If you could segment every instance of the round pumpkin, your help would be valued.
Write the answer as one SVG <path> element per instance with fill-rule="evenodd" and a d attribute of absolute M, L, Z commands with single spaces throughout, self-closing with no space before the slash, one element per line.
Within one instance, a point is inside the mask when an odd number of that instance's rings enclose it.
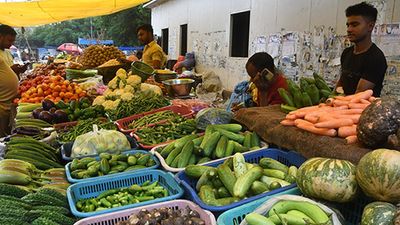
<path fill-rule="evenodd" d="M 368 153 L 362 157 L 357 166 L 356 178 L 359 185 L 365 194 L 379 201 L 398 203 L 400 200 L 400 152 L 394 150 L 384 149 L 378 149 Z"/>
<path fill-rule="evenodd" d="M 364 208 L 361 221 L 361 225 L 393 225 L 395 215 L 397 210 L 395 206 L 389 203 L 383 202 L 374 202 L 369 204 Z"/>
<path fill-rule="evenodd" d="M 324 158 L 316 157 L 318 158 L 312 158 L 303 163 L 298 170 L 296 181 L 299 188 L 306 196 L 318 198 L 336 202 L 347 202 L 352 200 L 356 196 L 358 188 L 356 180 L 356 167 L 350 161 L 343 160 Z"/>

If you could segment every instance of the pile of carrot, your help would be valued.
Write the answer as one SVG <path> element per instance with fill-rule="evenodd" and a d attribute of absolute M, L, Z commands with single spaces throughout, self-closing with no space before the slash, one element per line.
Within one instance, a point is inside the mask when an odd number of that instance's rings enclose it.
<path fill-rule="evenodd" d="M 317 106 L 312 106 L 303 108 L 290 112 L 285 119 L 281 121 L 281 125 L 291 126 L 295 126 L 301 129 L 315 134 L 333 137 L 338 136 L 346 139 L 348 144 L 357 142 L 357 127 L 361 114 L 366 107 L 371 104 L 371 102 L 375 100 L 372 89 L 352 95 L 344 96 L 337 96 L 333 98 L 329 98 L 325 103 L 322 103 Z"/>

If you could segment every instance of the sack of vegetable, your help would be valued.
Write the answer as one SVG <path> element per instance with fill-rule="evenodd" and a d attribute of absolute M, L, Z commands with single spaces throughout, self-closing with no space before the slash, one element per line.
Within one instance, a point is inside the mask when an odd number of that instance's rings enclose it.
<path fill-rule="evenodd" d="M 229 124 L 232 118 L 232 113 L 220 108 L 207 108 L 202 110 L 196 115 L 196 121 L 198 130 L 199 129 L 205 130 L 208 125 L 213 124 Z"/>
<path fill-rule="evenodd" d="M 324 205 L 304 197 L 293 195 L 282 195 L 270 199 L 256 209 L 254 212 L 247 215 L 240 225 L 273 224 L 284 222 L 291 224 L 316 224 L 339 225 L 343 224 L 336 212 Z"/>
<path fill-rule="evenodd" d="M 94 127 L 94 131 L 78 136 L 75 141 L 72 148 L 71 156 L 72 158 L 84 156 L 89 155 L 96 155 L 105 152 L 111 153 L 115 153 L 121 151 L 130 149 L 130 144 L 126 136 L 122 133 L 118 131 L 112 130 L 107 130 L 103 129 L 99 130 L 95 124 Z"/>

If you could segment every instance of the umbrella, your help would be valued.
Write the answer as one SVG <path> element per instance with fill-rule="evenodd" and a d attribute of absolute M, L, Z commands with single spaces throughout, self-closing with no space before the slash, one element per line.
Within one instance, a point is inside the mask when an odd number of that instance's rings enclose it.
<path fill-rule="evenodd" d="M 57 49 L 57 50 L 64 51 L 68 53 L 81 53 L 82 51 L 82 49 L 77 45 L 73 43 L 63 43 L 65 44 L 61 44 Z"/>

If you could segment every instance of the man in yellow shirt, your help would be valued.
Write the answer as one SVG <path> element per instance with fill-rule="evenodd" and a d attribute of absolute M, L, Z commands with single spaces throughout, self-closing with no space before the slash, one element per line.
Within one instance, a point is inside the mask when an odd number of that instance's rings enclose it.
<path fill-rule="evenodd" d="M 21 66 L 23 65 L 15 64 L 13 62 L 13 57 L 9 49 L 14 43 L 16 39 L 17 34 L 13 28 L 7 25 L 0 25 L 0 56 L 11 69 L 18 75 L 26 71 L 28 64 Z"/>
<path fill-rule="evenodd" d="M 13 65 L 13 60 L 11 54 L 7 49 L 11 47 L 15 40 L 16 34 L 13 28 L 6 25 L 0 25 L 0 137 L 8 135 L 11 131 L 10 127 L 12 100 L 17 97 L 18 93 L 18 78 L 16 72 L 20 73 L 24 68 L 18 65 Z"/>
<path fill-rule="evenodd" d="M 146 24 L 141 26 L 137 29 L 137 33 L 139 41 L 144 45 L 145 45 L 142 57 L 142 61 L 147 64 L 151 66 L 155 69 L 160 69 L 164 68 L 167 60 L 166 54 L 164 53 L 162 49 L 154 40 L 153 29 L 151 25 L 150 24 Z"/>

